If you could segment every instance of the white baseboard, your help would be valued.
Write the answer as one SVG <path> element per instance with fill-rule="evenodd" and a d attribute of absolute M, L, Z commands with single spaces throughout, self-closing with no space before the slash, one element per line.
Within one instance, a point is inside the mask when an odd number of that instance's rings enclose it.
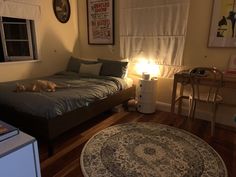
<path fill-rule="evenodd" d="M 201 119 L 205 120 L 210 121 L 210 116 L 212 115 L 208 112 L 199 110 L 196 110 L 195 114 L 195 118 L 200 119 Z M 157 101 L 156 103 L 157 109 L 158 110 L 166 112 L 170 112 L 171 106 L 171 104 Z M 188 107 L 184 107 L 183 105 L 182 110 L 182 114 L 180 115 L 187 116 L 188 116 Z M 178 109 L 178 105 L 176 105 L 175 110 L 176 113 Z"/>
<path fill-rule="evenodd" d="M 222 109 L 221 107 L 221 109 L 217 111 L 216 122 L 217 123 L 228 126 L 236 128 L 236 114 L 233 114 L 232 116 L 232 108 Z M 200 119 L 208 121 L 211 121 L 211 117 L 212 115 L 210 111 L 205 111 L 200 109 L 196 109 L 195 116 L 196 119 Z M 166 112 L 170 112 L 171 104 L 157 101 L 156 104 L 157 110 L 163 111 Z M 182 114 L 180 115 L 187 116 L 188 114 L 188 107 L 184 106 L 182 108 Z M 178 105 L 176 105 L 175 112 L 176 113 L 177 113 Z"/>
<path fill-rule="evenodd" d="M 157 101 L 156 104 L 157 110 L 159 110 L 165 112 L 170 112 L 171 105 L 168 103 L 161 102 Z"/>

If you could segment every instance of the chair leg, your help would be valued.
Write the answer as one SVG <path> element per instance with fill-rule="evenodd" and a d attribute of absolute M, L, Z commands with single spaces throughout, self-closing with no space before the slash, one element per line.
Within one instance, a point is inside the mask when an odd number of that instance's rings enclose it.
<path fill-rule="evenodd" d="M 194 101 L 193 104 L 193 108 L 192 117 L 194 120 L 195 116 L 195 113 L 197 102 L 198 101 Z"/>
<path fill-rule="evenodd" d="M 191 119 L 192 113 L 192 106 L 193 100 L 191 99 L 189 99 L 189 106 L 188 119 Z"/>
<path fill-rule="evenodd" d="M 216 114 L 218 106 L 217 104 L 213 104 L 213 114 L 211 122 L 211 136 L 214 136 L 215 130 L 215 124 Z"/>

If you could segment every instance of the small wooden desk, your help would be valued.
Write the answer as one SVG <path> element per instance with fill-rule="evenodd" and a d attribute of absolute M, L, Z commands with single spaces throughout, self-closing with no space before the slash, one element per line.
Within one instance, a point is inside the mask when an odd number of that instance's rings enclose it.
<path fill-rule="evenodd" d="M 189 72 L 188 70 L 184 70 L 179 72 L 174 75 L 173 89 L 172 92 L 171 109 L 171 113 L 174 113 L 175 111 L 175 106 L 178 101 L 178 114 L 181 114 L 182 106 L 182 99 L 188 99 L 188 96 L 184 96 L 183 93 L 184 89 L 184 85 L 189 84 L 190 82 L 190 77 Z M 223 87 L 228 88 L 236 89 L 236 76 L 224 75 L 223 80 Z M 209 79 L 205 78 L 207 77 L 202 77 L 200 84 L 205 85 L 209 85 Z M 176 100 L 176 96 L 177 88 L 178 84 L 180 84 L 179 96 Z M 222 103 L 225 105 L 232 106 L 236 106 L 236 104 L 234 104 Z"/>

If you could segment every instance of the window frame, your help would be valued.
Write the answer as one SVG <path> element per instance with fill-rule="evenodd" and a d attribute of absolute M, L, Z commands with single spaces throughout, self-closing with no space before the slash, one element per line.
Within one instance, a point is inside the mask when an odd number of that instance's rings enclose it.
<path fill-rule="evenodd" d="M 24 22 L 3 22 L 3 17 L 5 16 L 0 16 L 0 28 L 1 38 L 0 42 L 2 43 L 4 58 L 4 62 L 25 61 L 37 60 L 36 59 L 37 54 L 36 49 L 36 40 L 35 33 L 34 22 L 35 21 L 21 18 L 18 19 L 22 19 L 26 21 Z M 5 36 L 4 24 L 8 24 L 12 25 L 17 24 L 22 24 L 26 25 L 27 33 L 27 38 L 29 39 L 6 39 Z M 29 55 L 23 56 L 9 56 L 8 54 L 7 45 L 7 41 L 21 41 L 28 42 L 29 50 Z"/>

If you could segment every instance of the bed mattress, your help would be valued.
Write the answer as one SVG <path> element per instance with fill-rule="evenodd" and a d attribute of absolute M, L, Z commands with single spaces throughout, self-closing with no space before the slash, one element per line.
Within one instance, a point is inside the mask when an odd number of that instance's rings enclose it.
<path fill-rule="evenodd" d="M 62 72 L 52 76 L 41 78 L 36 78 L 54 82 L 58 85 L 69 85 L 69 87 L 59 88 L 54 92 L 14 92 L 16 87 L 16 83 L 25 83 L 32 82 L 34 79 L 2 83 L 0 83 L 0 104 L 9 107 L 13 108 L 18 111 L 27 113 L 33 115 L 50 119 L 54 118 L 63 114 L 88 105 L 98 100 L 104 99 L 104 98 L 130 86 L 130 80 L 113 77 L 103 76 L 98 76 L 78 75 L 78 73 L 68 72 Z"/>

